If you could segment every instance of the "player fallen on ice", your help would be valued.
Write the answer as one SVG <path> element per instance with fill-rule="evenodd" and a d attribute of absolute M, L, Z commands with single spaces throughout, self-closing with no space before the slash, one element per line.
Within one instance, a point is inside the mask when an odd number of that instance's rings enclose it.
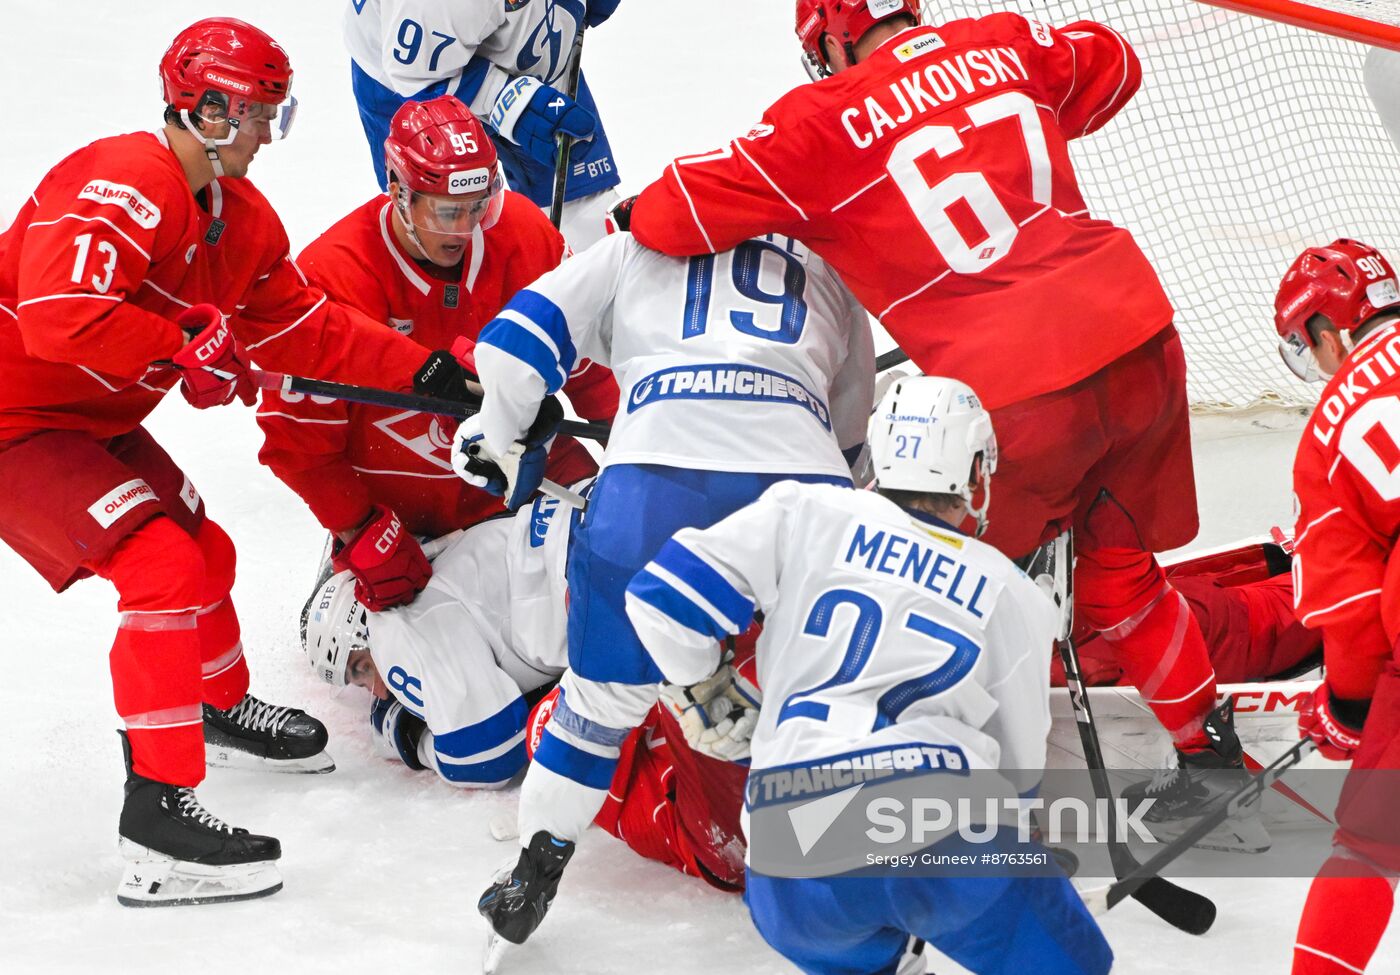
<path fill-rule="evenodd" d="M 562 237 L 528 199 L 505 188 L 498 157 L 480 122 L 455 97 L 442 96 L 425 103 L 407 102 L 398 110 L 382 147 L 390 188 L 356 208 L 306 247 L 296 262 L 309 281 L 335 301 L 358 310 L 421 346 L 421 355 L 454 347 L 467 361 L 479 331 L 515 292 L 561 262 L 567 249 Z M 265 390 L 257 416 L 266 439 L 259 458 L 304 500 L 319 522 L 334 536 L 333 553 L 316 585 L 333 571 L 350 570 L 356 575 L 356 598 L 372 612 L 412 601 L 431 573 L 416 537 L 437 538 L 506 511 L 498 498 L 463 483 L 452 474 L 450 451 L 454 420 L 429 414 Z M 610 420 L 617 406 L 617 389 L 606 369 L 580 361 L 564 389 L 576 411 L 587 420 Z M 415 377 L 415 391 L 456 401 L 479 402 L 479 392 L 466 385 L 476 378 L 444 350 Z M 596 464 L 581 444 L 562 436 L 552 446 L 545 475 L 564 484 L 596 474 Z M 365 543 L 381 538 L 386 524 L 403 526 L 391 551 L 379 554 Z"/>
<path fill-rule="evenodd" d="M 627 587 L 627 612 L 645 646 L 666 679 L 681 686 L 706 681 L 719 663 L 718 641 L 737 632 L 736 622 L 759 610 L 766 620 L 755 651 L 763 702 L 752 740 L 746 901 L 755 924 L 767 942 L 807 974 L 924 971 L 919 959 L 901 960 L 910 937 L 923 939 L 979 975 L 1094 975 L 1110 970 L 1112 951 L 1065 876 L 915 876 L 903 871 L 861 876 L 764 873 L 754 865 L 767 862 L 753 816 L 797 814 L 761 813 L 752 796 L 766 769 L 817 767 L 910 744 L 961 752 L 964 770 L 1000 770 L 1016 796 L 1037 788 L 1045 763 L 1049 727 L 1048 674 L 1060 614 L 1044 592 L 1002 554 L 958 529 L 970 513 L 983 524 L 998 460 L 992 422 L 970 389 L 956 380 L 914 376 L 890 386 L 871 418 L 869 439 L 877 491 L 851 492 L 790 482 L 773 487 L 757 502 L 706 529 L 680 531 Z M 1001 828 L 982 850 L 1045 850 L 1037 842 L 1018 844 Z"/>
<path fill-rule="evenodd" d="M 723 249 L 758 233 L 777 232 L 801 240 L 837 269 L 854 293 L 925 373 L 956 376 L 978 390 L 996 425 L 1007 460 L 998 478 L 998 516 L 984 540 L 1016 560 L 1069 529 L 1074 530 L 1076 618 L 1098 631 L 1176 746 L 1171 769 L 1150 784 L 1149 822 L 1195 817 L 1232 778 L 1217 771 L 1243 769 L 1242 754 L 1229 705 L 1216 706 L 1216 680 L 1199 626 L 1152 554 L 1189 543 L 1198 527 L 1183 354 L 1169 301 L 1151 265 L 1128 231 L 1090 215 L 1071 165 L 1068 144 L 1105 126 L 1135 95 L 1142 77 L 1132 45 L 1107 26 L 1085 21 L 1058 28 L 1009 12 L 924 26 L 914 0 L 796 0 L 797 32 L 813 74 L 827 76 L 783 96 L 748 133 L 716 152 L 680 158 L 638 196 L 630 219 L 637 240 L 667 254 L 688 255 Z"/>
<path fill-rule="evenodd" d="M 358 0 L 345 6 L 344 36 L 351 56 L 352 89 L 381 188 L 386 187 L 388 175 L 380 152 L 394 115 L 406 100 L 425 101 L 445 94 L 455 96 L 487 124 L 511 186 L 541 208 L 550 207 L 554 190 L 558 137 L 576 138 L 566 178 L 561 232 L 575 250 L 583 250 L 604 235 L 604 218 L 620 179 L 598 108 L 583 74 L 575 98 L 566 93 L 570 52 L 577 32 L 603 24 L 617 9 L 620 0 L 417 0 Z"/>
<path fill-rule="evenodd" d="M 1400 283 L 1390 262 L 1368 244 L 1345 239 L 1305 251 L 1288 270 L 1276 298 L 1276 323 L 1283 360 L 1299 378 L 1327 383 L 1301 438 L 1293 469 L 1297 516 L 1294 571 L 1296 604 L 1301 622 L 1322 632 L 1326 678 L 1299 712 L 1299 733 L 1314 740 L 1324 758 L 1352 763 L 1336 813 L 1335 848 L 1311 886 L 1295 940 L 1293 975 L 1344 975 L 1364 972 L 1390 920 L 1400 868 L 1400 794 L 1394 770 L 1400 769 L 1400 531 Z"/>
<path fill-rule="evenodd" d="M 103 138 L 69 155 L 49 171 L 0 240 L 0 471 L 6 487 L 0 506 L 0 536 L 57 590 L 95 574 L 116 587 L 120 617 L 109 659 L 128 775 L 118 832 L 126 867 L 117 898 L 128 906 L 197 903 L 268 895 L 281 887 L 278 840 L 231 827 L 203 808 L 194 793 L 210 763 L 305 771 L 330 771 L 325 727 L 300 711 L 253 697 L 231 593 L 236 558 L 230 537 L 209 517 L 196 487 L 140 424 L 172 387 L 197 409 L 253 399 L 248 356 L 267 366 L 353 383 L 408 382 L 424 358 L 420 346 L 332 303 L 303 280 L 289 258 L 287 237 L 273 208 L 245 177 L 261 148 L 288 133 L 294 114 L 291 67 L 284 50 L 262 31 L 238 20 L 214 17 L 180 32 L 160 61 L 165 123 L 159 130 Z"/>
<path fill-rule="evenodd" d="M 481 413 L 458 427 L 453 464 L 466 480 L 504 492 L 513 508 L 535 491 L 548 432 L 536 417 L 581 356 L 612 368 L 623 394 L 600 472 L 569 553 L 568 659 L 559 702 L 522 784 L 519 821 L 522 850 L 514 871 L 485 891 L 479 906 L 500 939 L 519 944 L 539 925 L 578 838 L 603 805 L 625 739 L 655 703 L 661 678 L 626 620 L 622 598 L 628 581 L 678 528 L 709 524 L 756 499 L 769 485 L 791 479 L 848 486 L 860 456 L 873 390 L 873 345 L 866 316 L 829 267 L 791 239 L 776 236 L 745 241 L 724 253 L 684 260 L 647 250 L 625 233 L 616 233 L 566 262 L 514 297 L 481 334 L 474 357 L 486 393 Z"/>

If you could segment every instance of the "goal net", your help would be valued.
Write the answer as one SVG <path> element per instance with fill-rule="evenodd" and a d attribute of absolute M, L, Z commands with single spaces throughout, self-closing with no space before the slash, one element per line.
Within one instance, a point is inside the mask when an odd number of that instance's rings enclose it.
<path fill-rule="evenodd" d="M 1278 358 L 1272 325 L 1274 295 L 1285 270 L 1302 249 L 1345 236 L 1364 240 L 1400 260 L 1400 154 L 1388 137 L 1366 93 L 1361 70 L 1369 48 L 1339 37 L 1187 0 L 925 0 L 924 21 L 931 24 L 1013 8 L 1056 26 L 1083 19 L 1102 21 L 1125 35 L 1144 62 L 1144 87 L 1123 112 L 1098 133 L 1071 144 L 1077 172 L 1092 213 L 1131 229 L 1160 274 L 1175 307 L 1188 358 L 1188 384 L 1192 404 L 1199 409 L 1235 409 L 1263 403 L 1310 404 L 1318 393 L 1290 375 Z M 1377 21 L 1400 24 L 1400 0 L 1315 0 L 1305 6 L 1351 11 Z"/>

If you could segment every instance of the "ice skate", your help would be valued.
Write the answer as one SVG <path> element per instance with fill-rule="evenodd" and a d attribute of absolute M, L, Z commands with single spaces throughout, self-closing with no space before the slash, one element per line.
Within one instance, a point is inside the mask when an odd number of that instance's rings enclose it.
<path fill-rule="evenodd" d="M 485 973 L 494 972 L 509 944 L 523 944 L 545 918 L 556 892 L 564 869 L 574 852 L 575 843 L 558 839 L 543 829 L 535 834 L 527 848 L 523 849 L 513 870 L 502 873 L 479 899 L 478 910 L 491 926 L 493 934 L 488 940 L 483 966 Z"/>
<path fill-rule="evenodd" d="M 1243 750 L 1234 728 L 1232 700 L 1227 699 L 1206 717 L 1203 730 L 1208 740 L 1205 747 L 1188 751 L 1176 750 L 1176 764 L 1161 769 L 1149 782 L 1135 784 L 1123 790 L 1122 799 L 1131 806 L 1149 800 L 1155 800 L 1142 819 L 1157 837 L 1166 838 L 1178 835 L 1196 819 L 1210 811 L 1250 777 L 1243 763 Z M 1201 849 L 1241 853 L 1263 853 L 1271 847 L 1271 838 L 1260 820 L 1257 804 L 1223 823 L 1196 845 Z"/>
<path fill-rule="evenodd" d="M 139 907 L 192 905 L 252 899 L 273 894 L 283 886 L 276 862 L 282 856 L 279 840 L 229 826 L 201 806 L 192 788 L 175 786 L 142 777 L 131 770 L 130 746 L 122 733 L 128 775 L 119 827 L 119 847 L 126 863 L 116 898 L 124 906 Z"/>
<path fill-rule="evenodd" d="M 301 710 L 268 704 L 247 693 L 242 700 L 227 710 L 220 710 L 207 704 L 203 706 L 204 733 L 206 745 L 206 760 L 210 766 L 301 773 L 323 773 L 335 770 L 334 762 L 324 750 L 328 737 L 326 726 Z"/>

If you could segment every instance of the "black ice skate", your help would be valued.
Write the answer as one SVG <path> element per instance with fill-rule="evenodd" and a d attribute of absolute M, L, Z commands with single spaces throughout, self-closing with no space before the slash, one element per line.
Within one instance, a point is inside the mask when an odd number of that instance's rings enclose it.
<path fill-rule="evenodd" d="M 488 942 L 484 970 L 493 971 L 508 943 L 517 945 L 525 942 L 544 919 L 555 895 L 564 869 L 575 850 L 574 842 L 558 839 L 542 829 L 534 835 L 528 847 L 523 849 L 513 870 L 501 874 L 479 899 L 478 910 L 492 927 L 494 935 Z"/>
<path fill-rule="evenodd" d="M 1123 790 L 1122 797 L 1130 809 L 1150 798 L 1154 804 L 1141 818 L 1160 839 L 1180 833 L 1195 820 L 1211 811 L 1251 777 L 1243 763 L 1243 749 L 1234 728 L 1232 699 L 1228 699 L 1207 715 L 1203 729 L 1208 741 L 1206 747 L 1190 751 L 1176 750 L 1176 765 L 1161 769 L 1149 782 L 1134 784 Z M 1259 818 L 1257 803 L 1225 822 L 1195 845 L 1199 848 L 1229 852 L 1261 853 L 1269 849 L 1272 841 Z"/>
<path fill-rule="evenodd" d="M 127 769 L 125 800 L 119 822 L 119 847 L 126 864 L 116 897 L 121 905 L 135 907 L 174 906 L 245 900 L 271 895 L 282 888 L 282 881 L 275 862 L 282 855 L 279 840 L 229 826 L 202 808 L 192 788 L 174 786 L 142 777 L 132 771 L 130 747 L 125 734 L 120 732 Z"/>
<path fill-rule="evenodd" d="M 207 762 L 210 766 L 304 773 L 323 773 L 335 770 L 334 762 L 324 750 L 328 737 L 325 725 L 298 709 L 270 705 L 247 693 L 241 701 L 225 712 L 206 704 L 202 707 Z"/>

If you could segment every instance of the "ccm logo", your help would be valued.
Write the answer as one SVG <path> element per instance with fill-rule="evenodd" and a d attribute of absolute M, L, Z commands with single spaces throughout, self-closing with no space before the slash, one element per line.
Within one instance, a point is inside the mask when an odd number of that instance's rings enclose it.
<path fill-rule="evenodd" d="M 115 488 L 88 508 L 88 512 L 99 524 L 103 529 L 108 528 L 130 509 L 135 506 L 147 502 L 157 500 L 157 496 L 153 489 L 142 479 L 134 479 Z"/>
<path fill-rule="evenodd" d="M 401 530 L 401 523 L 395 514 L 383 533 L 374 543 L 375 550 L 382 555 L 386 555 L 396 546 Z"/>

